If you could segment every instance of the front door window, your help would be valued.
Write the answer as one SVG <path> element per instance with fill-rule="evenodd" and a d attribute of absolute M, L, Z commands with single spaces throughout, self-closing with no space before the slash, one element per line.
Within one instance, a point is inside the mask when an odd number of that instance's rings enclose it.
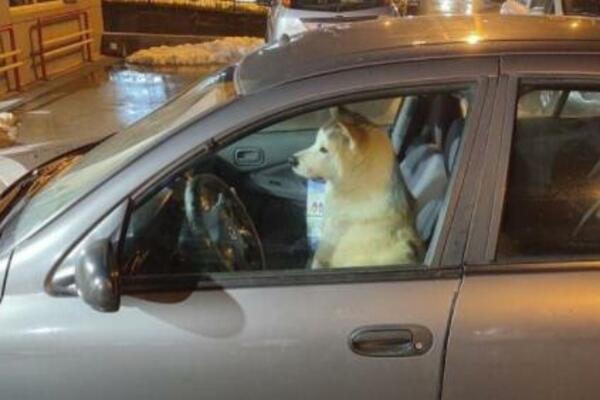
<path fill-rule="evenodd" d="M 426 265 L 437 227 L 443 219 L 443 206 L 459 156 L 470 99 L 468 91 L 413 94 L 349 103 L 338 104 L 282 120 L 242 137 L 212 153 L 200 157 L 150 191 L 132 213 L 126 235 L 124 259 L 126 274 L 136 275 L 205 273 L 268 270 L 316 270 L 346 268 L 421 267 Z"/>

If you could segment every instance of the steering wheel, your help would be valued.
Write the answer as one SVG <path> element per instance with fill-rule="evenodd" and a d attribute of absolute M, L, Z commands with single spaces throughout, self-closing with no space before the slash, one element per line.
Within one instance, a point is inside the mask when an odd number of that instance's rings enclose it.
<path fill-rule="evenodd" d="M 204 239 L 207 246 L 214 250 L 228 272 L 265 269 L 265 258 L 260 238 L 254 225 L 243 204 L 233 189 L 228 186 L 223 180 L 213 174 L 199 174 L 197 175 L 187 175 L 184 198 L 185 213 L 188 224 L 193 234 L 200 238 Z"/>

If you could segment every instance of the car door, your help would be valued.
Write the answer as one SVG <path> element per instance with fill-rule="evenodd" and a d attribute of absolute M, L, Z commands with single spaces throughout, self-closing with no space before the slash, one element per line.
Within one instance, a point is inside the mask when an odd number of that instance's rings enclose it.
<path fill-rule="evenodd" d="M 459 284 L 460 270 L 454 267 L 440 271 L 439 267 L 422 265 L 374 267 L 363 265 L 359 267 L 320 271 L 307 269 L 312 257 L 303 257 L 302 249 L 308 249 L 302 228 L 299 235 L 295 235 L 310 210 L 298 214 L 296 202 L 286 203 L 277 190 L 265 195 L 263 186 L 258 188 L 241 183 L 234 187 L 249 213 L 261 238 L 266 261 L 266 271 L 246 272 L 230 271 L 186 261 L 193 258 L 208 257 L 188 250 L 189 236 L 172 252 L 167 245 L 161 253 L 176 253 L 179 259 L 171 265 L 164 259 L 148 261 L 154 256 L 143 249 L 161 247 L 170 239 L 162 228 L 159 235 L 148 235 L 151 226 L 164 226 L 159 218 L 142 224 L 143 228 L 125 230 L 133 248 L 122 258 L 126 265 L 136 265 L 126 272 L 125 291 L 132 290 L 124 305 L 153 319 L 173 326 L 174 330 L 168 334 L 180 369 L 195 372 L 214 398 L 236 398 L 243 391 L 248 398 L 325 398 L 329 397 L 366 398 L 375 395 L 381 398 L 409 397 L 416 399 L 435 399 L 439 392 L 439 376 L 449 313 Z M 280 138 L 283 146 L 276 146 L 286 159 L 293 155 L 285 145 L 291 136 L 269 133 L 266 140 L 262 129 L 240 139 L 244 146 L 256 135 L 256 147 L 271 149 Z M 177 198 L 178 176 L 188 176 L 199 168 L 195 165 L 156 185 L 162 189 L 169 188 Z M 129 220 L 132 224 L 157 194 L 144 194 L 137 199 Z M 205 290 L 191 292 L 177 289 L 169 279 L 178 277 L 192 285 L 201 283 Z M 163 352 L 148 352 L 149 359 L 144 365 L 159 367 Z M 176 388 L 180 396 L 192 396 L 198 388 L 189 383 Z M 218 152 L 227 155 L 239 150 L 237 140 Z M 190 332 L 196 337 L 192 347 L 179 345 Z M 220 166 L 213 170 L 221 172 L 223 178 L 237 174 Z M 241 169 L 239 177 L 228 182 L 243 181 L 248 171 Z M 205 361 L 199 362 L 182 355 L 189 352 Z M 236 384 L 232 385 L 223 375 L 236 375 Z M 431 257 L 439 240 L 431 239 Z M 145 373 L 156 377 L 157 371 L 147 367 Z M 152 297 L 155 290 L 168 290 L 165 294 Z M 168 213 L 170 222 L 178 218 L 175 213 Z M 147 258 L 137 265 L 140 254 Z M 148 326 L 145 330 L 156 331 L 156 327 Z M 474 126 L 467 115 L 467 126 Z M 447 91 L 446 84 L 437 89 Z M 383 104 L 377 98 L 372 103 Z M 315 135 L 306 133 L 313 141 Z"/>
<path fill-rule="evenodd" d="M 105 196 L 91 196 L 68 213 L 70 220 L 93 220 L 111 209 L 98 210 L 98 202 L 106 207 L 108 194 L 118 199 L 126 189 L 128 201 L 119 205 L 95 226 L 86 229 L 82 241 L 62 244 L 55 232 L 71 232 L 75 236 L 73 224 L 60 221 L 15 251 L 0 308 L 0 385 L 6 398 L 262 398 L 439 399 L 449 321 L 461 280 L 463 254 L 474 190 L 481 178 L 477 157 L 485 142 L 495 88 L 496 58 L 456 60 L 342 72 L 334 77 L 319 77 L 228 104 L 135 162 L 100 188 Z M 192 174 L 218 173 L 222 180 L 229 178 L 219 152 L 266 126 L 304 112 L 376 99 L 409 95 L 423 98 L 435 94 L 452 103 L 456 118 L 443 124 L 437 119 L 428 120 L 429 138 L 450 137 L 451 131 L 458 141 L 424 152 L 432 157 L 425 160 L 449 178 L 440 198 L 430 199 L 437 221 L 427 241 L 427 255 L 416 263 L 314 271 L 297 265 L 289 269 L 289 245 L 277 263 L 267 257 L 267 270 L 186 269 L 209 261 L 209 253 L 200 248 L 204 242 L 189 234 L 191 224 L 184 225 L 185 192 L 177 192 Z M 114 313 L 96 312 L 80 299 L 52 290 L 73 275 L 73 257 L 88 253 L 86 245 L 102 239 L 119 249 L 120 305 Z M 207 147 L 204 143 L 190 152 L 190 144 L 215 121 L 234 119 Z M 68 254 L 48 257 L 54 267 L 42 271 L 42 262 L 31 264 L 31 257 L 64 245 Z M 144 234 L 154 239 L 144 248 L 152 253 L 152 268 L 143 269 L 149 253 L 136 253 L 135 239 Z M 433 143 L 422 142 L 421 129 L 412 129 L 410 148 L 430 149 Z M 278 249 L 255 220 L 265 248 L 275 255 Z M 233 180 L 226 181 L 244 199 L 247 213 L 253 213 L 247 196 Z M 469 102 L 458 102 L 457 94 L 470 93 Z M 267 111 L 251 117 L 257 102 Z M 266 220 L 286 226 L 283 216 Z M 183 150 L 177 154 L 170 146 L 179 142 Z M 287 237 L 293 223 L 277 237 Z M 282 100 L 296 94 L 301 101 Z M 261 201 L 254 204 L 269 212 Z M 360 84 L 369 76 L 370 85 Z"/>
<path fill-rule="evenodd" d="M 599 57 L 572 55 L 568 57 L 507 57 L 503 64 L 504 72 L 497 99 L 498 112 L 492 125 L 495 132 L 488 146 L 485 183 L 481 189 L 468 245 L 466 274 L 457 303 L 449 337 L 442 399 L 484 398 L 489 399 L 594 399 L 600 388 L 596 372 L 600 366 L 600 272 L 600 219 L 598 190 L 600 186 L 600 148 L 599 121 L 600 77 L 596 67 Z"/>

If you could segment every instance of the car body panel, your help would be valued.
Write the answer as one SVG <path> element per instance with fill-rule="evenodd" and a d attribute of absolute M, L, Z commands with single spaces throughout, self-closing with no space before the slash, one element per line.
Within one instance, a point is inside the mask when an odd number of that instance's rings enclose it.
<path fill-rule="evenodd" d="M 518 266 L 511 266 L 502 274 L 467 276 L 460 290 L 449 340 L 442 399 L 449 400 L 470 398 L 503 399 L 527 398 L 532 400 L 561 399 L 595 399 L 600 386 L 596 374 L 600 366 L 600 332 L 599 293 L 600 273 L 592 270 L 585 272 L 551 272 L 509 273 Z"/>
<path fill-rule="evenodd" d="M 268 45 L 246 56 L 236 72 L 236 87 L 244 94 L 253 93 L 291 81 L 361 66 L 378 65 L 407 60 L 438 59 L 460 54 L 471 56 L 486 54 L 501 54 L 542 52 L 547 54 L 562 51 L 589 53 L 597 50 L 600 43 L 600 27 L 594 19 L 586 18 L 536 17 L 485 15 L 476 16 L 399 18 L 350 24 L 346 27 L 332 27 L 326 30 L 311 31 L 287 41 Z"/>
<path fill-rule="evenodd" d="M 3 149 L 0 153 L 0 193 L 9 186 L 30 170 L 37 167 L 58 156 L 70 151 L 98 140 L 98 138 L 91 139 L 59 140 L 35 144 L 14 146 L 7 149 Z"/>
<path fill-rule="evenodd" d="M 242 391 L 247 399 L 284 398 L 326 398 L 342 396 L 349 399 L 367 398 L 375 394 L 380 398 L 436 399 L 439 392 L 440 363 L 449 311 L 458 283 L 456 279 L 345 285 L 296 286 L 165 293 L 123 297 L 120 311 L 108 314 L 94 312 L 78 298 L 54 298 L 44 294 L 6 297 L 2 305 L 0 325 L 11 328 L 0 331 L 1 350 L 0 383 L 7 398 L 34 399 L 80 399 L 84 392 L 89 399 L 126 398 L 164 399 L 175 395 L 179 399 L 197 399 L 200 393 L 206 399 L 238 399 Z M 387 323 L 404 323 L 408 321 L 428 327 L 434 334 L 433 348 L 424 356 L 412 358 L 369 358 L 356 355 L 347 346 L 348 335 L 359 326 Z"/>
<path fill-rule="evenodd" d="M 496 160 L 485 169 L 465 255 L 465 277 L 456 303 L 448 345 L 442 399 L 486 398 L 503 399 L 525 398 L 530 399 L 593 399 L 600 388 L 596 372 L 599 367 L 598 355 L 600 343 L 599 260 L 595 256 L 585 261 L 577 261 L 575 257 L 498 261 L 496 256 L 515 119 L 519 79 L 546 84 L 580 85 L 600 88 L 600 75 L 596 67 L 600 59 L 596 56 L 531 56 L 507 56 L 503 58 L 499 89 L 502 96 L 496 95 L 495 109 L 499 112 L 491 121 L 491 129 L 499 134 L 491 136 L 484 157 Z"/>

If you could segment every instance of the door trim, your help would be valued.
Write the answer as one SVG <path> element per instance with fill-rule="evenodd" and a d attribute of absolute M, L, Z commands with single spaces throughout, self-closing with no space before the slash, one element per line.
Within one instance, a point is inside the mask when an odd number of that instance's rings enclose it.
<path fill-rule="evenodd" d="M 462 278 L 462 267 L 433 269 L 427 268 L 412 268 L 398 267 L 370 268 L 347 268 L 336 270 L 293 270 L 245 272 L 175 275 L 121 276 L 121 288 L 123 294 L 163 291 L 200 291 L 239 288 L 305 286 L 370 283 L 404 281 L 453 280 Z"/>

